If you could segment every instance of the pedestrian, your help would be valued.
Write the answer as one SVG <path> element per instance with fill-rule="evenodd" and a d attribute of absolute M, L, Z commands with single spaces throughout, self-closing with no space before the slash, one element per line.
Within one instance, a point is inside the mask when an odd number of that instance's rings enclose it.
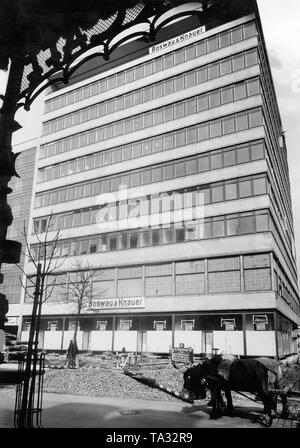
<path fill-rule="evenodd" d="M 77 344 L 77 342 L 72 340 L 71 338 L 67 352 L 68 363 L 68 367 L 71 368 L 75 368 L 77 365 L 77 356 L 79 352 Z"/>

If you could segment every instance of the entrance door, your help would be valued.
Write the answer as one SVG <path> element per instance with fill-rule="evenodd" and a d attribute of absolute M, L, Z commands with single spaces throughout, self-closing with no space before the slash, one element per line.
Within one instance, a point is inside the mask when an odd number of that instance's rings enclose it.
<path fill-rule="evenodd" d="M 212 354 L 213 344 L 213 332 L 205 331 L 203 331 L 202 336 L 202 352 L 208 355 Z"/>
<path fill-rule="evenodd" d="M 147 348 L 147 331 L 139 331 L 137 334 L 137 352 L 142 352 L 140 353 L 146 352 Z"/>

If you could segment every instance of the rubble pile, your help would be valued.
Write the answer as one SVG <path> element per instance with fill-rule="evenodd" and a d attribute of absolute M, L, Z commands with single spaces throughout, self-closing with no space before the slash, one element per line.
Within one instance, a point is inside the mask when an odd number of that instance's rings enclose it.
<path fill-rule="evenodd" d="M 76 369 L 47 370 L 44 379 L 44 391 L 49 392 L 79 395 L 88 395 L 100 397 L 113 397 L 138 399 L 159 400 L 179 401 L 178 399 L 166 394 L 158 389 L 149 387 L 123 374 L 123 371 L 110 370 L 98 368 L 80 368 Z M 182 389 L 182 378 L 183 374 L 173 368 L 169 368 L 156 371 L 145 371 L 145 376 L 155 378 L 158 382 L 178 391 Z"/>

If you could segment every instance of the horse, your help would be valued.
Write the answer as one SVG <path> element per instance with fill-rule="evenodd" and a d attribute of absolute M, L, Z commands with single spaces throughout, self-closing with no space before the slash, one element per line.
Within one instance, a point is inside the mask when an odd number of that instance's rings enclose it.
<path fill-rule="evenodd" d="M 220 355 L 216 355 L 202 363 L 189 368 L 184 373 L 184 378 L 183 395 L 188 393 L 191 400 L 206 399 L 206 390 L 210 388 L 212 410 L 210 414 L 210 419 L 217 419 L 221 417 L 223 413 L 222 406 L 223 406 L 222 391 L 224 391 L 227 403 L 223 414 L 233 417 L 234 412 L 231 391 L 243 391 L 255 394 L 260 398 L 264 406 L 264 412 L 263 421 L 267 426 L 271 426 L 276 411 L 277 397 L 274 392 L 269 391 L 270 387 L 278 389 L 280 379 L 282 375 L 279 365 L 276 361 L 265 358 L 251 358 L 226 360 Z M 287 402 L 286 397 L 282 395 L 283 407 L 283 411 L 286 415 L 287 409 Z M 277 372 L 270 370 L 269 366 L 276 367 L 277 364 Z"/>

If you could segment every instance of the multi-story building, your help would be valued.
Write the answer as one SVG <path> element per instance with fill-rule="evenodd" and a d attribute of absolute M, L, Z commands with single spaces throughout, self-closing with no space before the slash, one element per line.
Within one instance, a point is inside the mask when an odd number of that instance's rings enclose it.
<path fill-rule="evenodd" d="M 211 353 L 213 347 L 222 352 L 251 356 L 282 356 L 294 352 L 292 332 L 300 323 L 299 297 L 294 242 L 294 231 L 286 146 L 259 16 L 256 12 L 247 16 L 242 12 L 232 18 L 200 24 L 195 16 L 185 17 L 163 27 L 154 45 L 141 40 L 131 41 L 114 52 L 110 61 L 91 60 L 80 69 L 68 87 L 58 84 L 46 96 L 42 135 L 40 139 L 37 180 L 32 220 L 39 235 L 43 236 L 52 213 L 50 239 L 61 228 L 58 257 L 66 257 L 50 298 L 43 306 L 40 345 L 45 349 L 66 349 L 73 334 L 74 322 L 71 306 L 65 302 L 65 293 L 75 260 L 90 264 L 96 272 L 92 284 L 94 297 L 82 311 L 77 339 L 80 350 L 119 350 L 167 353 L 170 347 L 182 343 L 193 348 L 196 353 Z M 32 303 L 23 297 L 21 339 L 28 337 Z M 31 248 L 36 248 L 38 238 L 32 233 L 30 237 Z M 28 274 L 35 271 L 31 262 L 25 267 Z"/>

